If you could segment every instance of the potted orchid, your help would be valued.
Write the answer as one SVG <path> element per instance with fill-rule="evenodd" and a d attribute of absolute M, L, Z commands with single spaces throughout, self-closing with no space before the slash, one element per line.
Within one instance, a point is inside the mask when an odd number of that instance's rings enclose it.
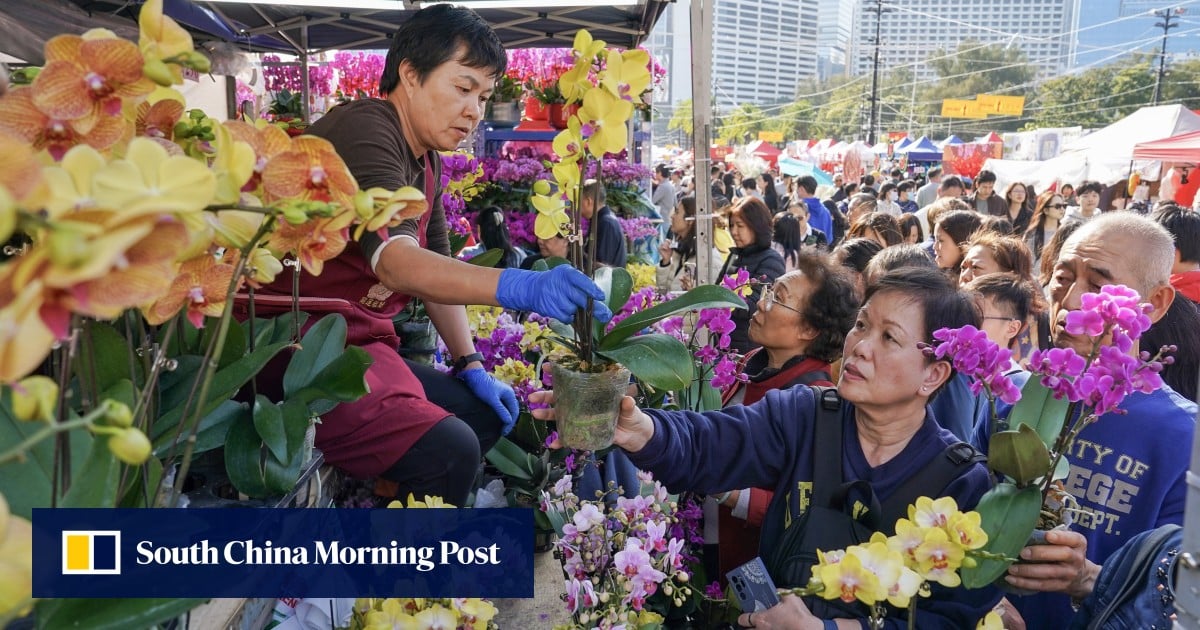
<path fill-rule="evenodd" d="M 1110 285 L 1081 297 L 1081 309 L 1068 314 L 1064 325 L 1067 334 L 1090 337 L 1093 341 L 1089 354 L 1083 357 L 1068 347 L 1032 352 L 1028 364 L 1030 379 L 1019 391 L 1004 373 L 1012 354 L 987 340 L 986 334 L 970 326 L 934 332 L 937 344 L 926 349 L 933 357 L 947 358 L 972 381 L 972 391 L 985 393 L 992 409 L 988 467 L 1004 480 L 983 496 L 977 508 L 990 541 L 985 548 L 995 556 L 963 572 L 963 584 L 974 589 L 999 579 L 1034 533 L 1071 523 L 1077 512 L 1072 495 L 1062 485 L 1069 468 L 1064 457 L 1085 427 L 1118 408 L 1127 395 L 1137 391 L 1149 393 L 1162 387 L 1161 367 L 1172 362 L 1170 346 L 1135 356 L 1129 353 L 1135 341 L 1150 327 L 1152 306 L 1140 303 L 1139 294 L 1123 285 Z M 997 400 L 1013 406 L 1006 422 L 996 414 Z"/>
<path fill-rule="evenodd" d="M 685 311 L 704 308 L 745 307 L 744 301 L 727 288 L 707 284 L 606 328 L 593 319 L 589 309 L 579 309 L 572 325 L 557 327 L 557 341 L 569 351 L 552 365 L 560 436 L 565 446 L 592 451 L 611 445 L 618 407 L 631 375 L 654 390 L 675 391 L 688 387 L 693 378 L 691 353 L 683 342 L 664 334 L 636 334 L 662 319 Z M 556 185 L 544 180 L 534 184 L 532 202 L 538 213 L 534 226 L 538 238 L 567 237 L 570 263 L 582 270 L 584 261 L 595 260 L 595 238 L 589 242 L 593 251 L 584 256 L 582 222 L 579 210 L 583 175 L 591 158 L 602 162 L 605 155 L 626 149 L 629 121 L 633 108 L 632 99 L 650 84 L 645 50 L 609 51 L 603 41 L 594 41 L 587 30 L 579 30 L 573 44 L 574 65 L 557 82 L 568 104 L 580 104 L 579 110 L 569 116 L 567 128 L 559 133 L 552 144 L 559 161 L 551 168 Z M 595 282 L 604 290 L 608 307 L 615 313 L 623 309 L 632 292 L 632 278 L 624 268 L 601 268 L 594 273 Z"/>

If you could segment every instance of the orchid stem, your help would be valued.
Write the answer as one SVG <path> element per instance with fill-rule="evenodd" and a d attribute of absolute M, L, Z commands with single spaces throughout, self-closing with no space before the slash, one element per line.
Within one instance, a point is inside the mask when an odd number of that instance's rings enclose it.
<path fill-rule="evenodd" d="M 29 449 L 48 438 L 74 429 L 91 425 L 95 420 L 108 411 L 108 405 L 101 405 L 85 416 L 65 422 L 48 424 L 41 429 L 12 448 L 0 454 L 0 465 L 6 464 L 12 461 L 23 461 L 26 453 Z"/>

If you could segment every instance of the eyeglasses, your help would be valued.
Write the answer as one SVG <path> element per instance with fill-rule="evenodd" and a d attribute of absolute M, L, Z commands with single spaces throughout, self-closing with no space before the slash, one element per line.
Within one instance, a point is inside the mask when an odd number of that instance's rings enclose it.
<path fill-rule="evenodd" d="M 773 286 L 767 286 L 763 288 L 761 298 L 759 304 L 764 312 L 770 312 L 775 304 L 792 311 L 798 314 L 802 315 L 801 311 L 784 303 L 776 298 L 775 290 Z"/>
<path fill-rule="evenodd" d="M 985 320 L 992 320 L 1009 321 L 1013 321 L 1017 319 L 1015 317 L 1003 316 L 984 316 L 980 319 Z"/>
<path fill-rule="evenodd" d="M 1064 209 L 1068 207 L 1068 204 L 1063 203 L 1061 204 L 1047 204 L 1046 208 L 1047 207 L 1059 209 Z"/>

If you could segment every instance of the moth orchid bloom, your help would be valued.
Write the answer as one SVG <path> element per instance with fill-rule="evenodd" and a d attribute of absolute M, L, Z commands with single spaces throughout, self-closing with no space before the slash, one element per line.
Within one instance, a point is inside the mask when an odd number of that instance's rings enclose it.
<path fill-rule="evenodd" d="M 353 215 L 355 194 L 359 191 L 357 184 L 344 162 L 327 140 L 313 136 L 299 136 L 292 139 L 289 148 L 271 158 L 263 172 L 264 201 L 269 204 L 283 199 L 335 203 Z"/>
<path fill-rule="evenodd" d="M 22 87 L 13 90 L 0 100 L 0 131 L 4 131 L 31 144 L 34 150 L 46 150 L 54 161 L 60 160 L 70 148 L 84 143 L 100 151 L 107 151 L 125 135 L 127 124 L 122 116 L 102 116 L 86 132 L 76 128 L 71 120 L 54 118 L 41 111 L 33 102 L 33 87 Z"/>
<path fill-rule="evenodd" d="M 242 187 L 243 192 L 257 192 L 262 185 L 262 174 L 271 158 L 291 148 L 291 139 L 286 132 L 278 127 L 260 119 L 253 124 L 240 121 L 229 121 L 222 124 L 235 140 L 249 144 L 255 153 L 255 160 L 252 177 Z"/>
<path fill-rule="evenodd" d="M 125 214 L 158 213 L 185 214 L 199 212 L 214 200 L 217 184 L 215 174 L 203 162 L 181 155 L 169 155 L 166 149 L 153 140 L 146 138 L 135 138 L 130 143 L 123 159 L 113 160 L 94 174 L 93 187 L 96 201 L 101 207 L 121 209 Z"/>
<path fill-rule="evenodd" d="M 90 31 L 87 36 L 61 35 L 50 39 L 45 46 L 47 63 L 32 84 L 33 103 L 51 119 L 69 120 L 74 128 L 86 134 L 104 117 L 120 117 L 123 100 L 137 100 L 150 93 L 155 85 L 143 75 L 143 58 L 136 45 L 106 32 Z"/>
<path fill-rule="evenodd" d="M 170 140 L 174 138 L 174 128 L 183 116 L 185 108 L 184 97 L 176 91 L 159 87 L 143 102 L 138 104 L 135 119 L 135 135 L 144 137 L 159 138 Z"/>
<path fill-rule="evenodd" d="M 927 581 L 936 582 L 951 588 L 961 585 L 961 579 L 957 572 L 965 556 L 965 550 L 955 541 L 950 540 L 945 530 L 940 528 L 925 529 L 925 541 L 913 551 L 917 572 Z"/>
<path fill-rule="evenodd" d="M 425 196 L 422 192 L 414 187 L 403 187 L 393 191 L 375 187 L 359 193 L 356 198 L 356 213 L 362 221 L 355 230 L 354 239 L 360 239 L 365 232 L 374 232 L 384 228 L 397 226 L 405 220 L 420 217 L 428 208 Z"/>
<path fill-rule="evenodd" d="M 224 309 L 228 290 L 233 277 L 234 269 L 232 265 L 218 261 L 212 254 L 205 253 L 182 263 L 178 274 L 165 294 L 142 312 L 150 325 L 158 325 L 165 322 L 183 309 L 189 321 L 195 328 L 203 328 L 205 316 L 214 317 L 220 316 Z"/>
<path fill-rule="evenodd" d="M 256 156 L 253 147 L 248 143 L 234 139 L 231 133 L 222 125 L 214 122 L 213 126 L 215 138 L 214 146 L 215 154 L 211 166 L 216 178 L 216 189 L 215 202 L 223 204 L 233 204 L 239 200 L 243 186 L 251 179 L 255 172 Z"/>
<path fill-rule="evenodd" d="M 282 222 L 274 233 L 268 238 L 267 247 L 279 257 L 289 254 L 295 254 L 304 269 L 314 275 L 319 275 L 323 269 L 323 263 L 337 256 L 344 250 L 349 238 L 348 229 L 354 218 L 354 212 L 346 212 L 333 217 L 315 218 L 298 225 Z"/>
<path fill-rule="evenodd" d="M 534 227 L 535 235 L 541 239 L 548 239 L 564 234 L 567 227 L 570 223 L 570 218 L 565 209 L 565 202 L 560 195 L 535 195 L 531 196 L 531 201 L 538 213 L 536 218 Z"/>
<path fill-rule="evenodd" d="M 598 159 L 608 153 L 619 152 L 625 148 L 627 139 L 627 122 L 634 108 L 630 102 L 620 99 L 607 90 L 592 89 L 584 96 L 583 105 L 579 113 L 581 120 L 588 121 L 582 128 L 583 134 L 588 137 L 588 151 Z"/>
<path fill-rule="evenodd" d="M 840 599 L 845 602 L 861 601 L 868 606 L 872 606 L 882 598 L 880 594 L 882 590 L 878 577 L 864 567 L 859 557 L 848 552 L 838 563 L 819 565 L 814 568 L 814 573 L 824 586 L 822 596 L 828 599 Z"/>
<path fill-rule="evenodd" d="M 43 322 L 39 312 L 44 300 L 44 286 L 40 279 L 35 278 L 16 284 L 14 280 L 16 265 L 0 268 L 0 311 L 0 383 L 13 383 L 38 367 L 49 354 L 55 341 L 55 336 Z"/>
<path fill-rule="evenodd" d="M 650 86 L 651 78 L 648 66 L 650 60 L 648 52 L 638 49 L 634 49 L 618 53 L 614 51 L 608 55 L 604 75 L 601 84 L 605 89 L 618 98 L 630 102 L 639 97 Z"/>
<path fill-rule="evenodd" d="M 163 0 L 147 0 L 139 13 L 139 48 L 143 56 L 146 74 L 159 85 L 181 84 L 183 80 L 182 69 L 177 60 L 195 54 L 193 42 L 190 34 L 172 19 L 163 14 Z"/>
<path fill-rule="evenodd" d="M 33 150 L 26 142 L 6 133 L 0 132 L 0 189 L 6 189 L 12 203 L 32 208 L 38 207 L 45 202 L 45 198 L 48 191 L 43 176 L 43 167 Z"/>
<path fill-rule="evenodd" d="M 573 115 L 568 118 L 568 127 L 557 134 L 553 141 L 553 151 L 560 159 L 560 163 L 576 164 L 584 155 L 584 139 L 582 133 L 582 123 L 577 115 Z"/>

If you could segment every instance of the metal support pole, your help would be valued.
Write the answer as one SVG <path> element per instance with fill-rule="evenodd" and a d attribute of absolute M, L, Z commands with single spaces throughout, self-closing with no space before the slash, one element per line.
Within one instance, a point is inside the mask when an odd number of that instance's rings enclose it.
<path fill-rule="evenodd" d="M 881 44 L 881 18 L 883 11 L 882 0 L 875 0 L 876 5 L 873 10 L 876 18 L 876 24 L 872 65 L 872 74 L 867 144 L 873 147 L 876 141 L 876 132 L 878 120 L 878 88 L 879 60 Z"/>
<path fill-rule="evenodd" d="M 301 26 L 301 46 L 303 50 L 300 55 L 301 67 L 301 84 L 302 88 L 301 107 L 301 112 L 302 118 L 305 123 L 311 123 L 311 114 L 309 101 L 311 90 L 309 72 L 309 45 L 308 36 L 309 34 L 307 22 Z"/>
<path fill-rule="evenodd" d="M 697 209 L 694 228 L 696 232 L 697 284 L 712 284 L 716 279 L 711 275 L 713 242 L 712 219 L 714 210 L 709 182 L 711 163 L 710 155 L 712 108 L 712 41 L 714 8 L 712 0 L 692 0 L 691 7 L 693 138 L 695 197 Z"/>
<path fill-rule="evenodd" d="M 1153 12 L 1153 15 L 1163 20 L 1155 23 L 1155 27 L 1162 28 L 1163 32 L 1161 47 L 1160 52 L 1159 66 L 1156 76 L 1152 105 L 1158 105 L 1161 97 L 1161 88 L 1165 73 L 1166 48 L 1169 30 L 1179 25 L 1171 23 L 1173 19 L 1178 20 L 1183 10 L 1179 8 L 1172 9 L 1168 8 Z"/>

